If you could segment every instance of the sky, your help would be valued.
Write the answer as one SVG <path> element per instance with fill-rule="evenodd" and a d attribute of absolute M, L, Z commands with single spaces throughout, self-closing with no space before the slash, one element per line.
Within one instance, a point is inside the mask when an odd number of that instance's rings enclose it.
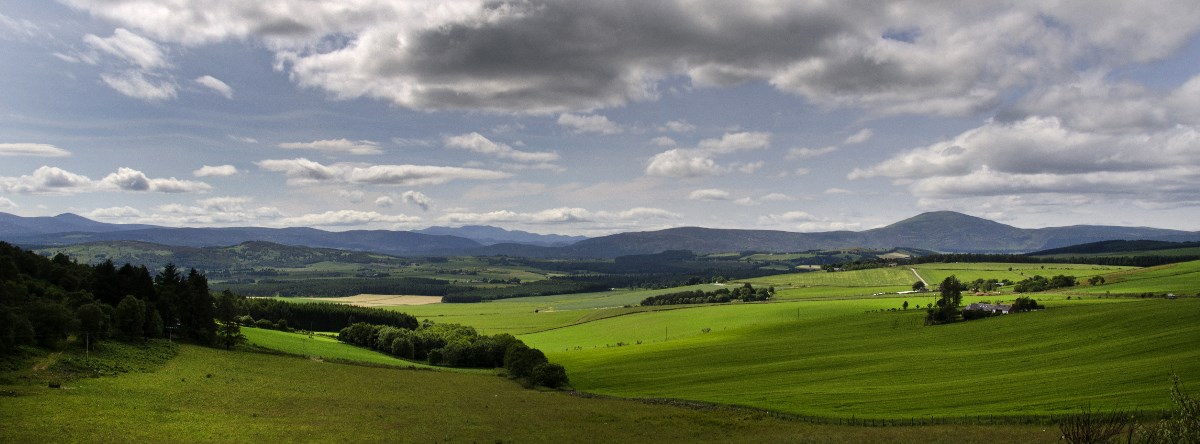
<path fill-rule="evenodd" d="M 5 0 L 0 11 L 0 212 L 39 217 L 69 212 L 105 222 L 203 227 L 244 226 L 411 230 L 432 226 L 490 225 L 536 232 L 593 236 L 682 226 L 799 231 L 865 230 L 931 211 L 958 211 L 1025 228 L 1093 224 L 1200 230 L 1200 1 L 729 1 L 216 0 Z"/>

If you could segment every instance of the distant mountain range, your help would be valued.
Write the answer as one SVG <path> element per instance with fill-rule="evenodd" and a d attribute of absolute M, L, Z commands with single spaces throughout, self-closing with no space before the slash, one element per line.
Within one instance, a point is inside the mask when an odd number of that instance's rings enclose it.
<path fill-rule="evenodd" d="M 458 228 L 434 227 L 416 232 L 376 230 L 332 232 L 309 228 L 171 228 L 142 225 L 105 224 L 71 214 L 30 218 L 0 213 L 0 240 L 27 246 L 56 246 L 95 242 L 135 241 L 177 246 L 200 247 L 228 246 L 250 241 L 264 241 L 280 244 L 404 255 L 504 255 L 534 257 L 607 258 L 636 254 L 651 254 L 669 250 L 688 250 L 698 253 L 751 251 L 786 252 L 855 248 L 883 249 L 909 247 L 945 252 L 1022 253 L 1109 240 L 1200 241 L 1200 232 L 1150 228 L 1083 225 L 1035 229 L 1023 229 L 960 213 L 943 211 L 926 213 L 883 227 L 868 230 L 807 233 L 766 230 L 747 230 L 686 227 L 644 232 L 631 232 L 586 239 L 571 236 L 543 235 L 483 226 L 470 226 Z"/>
<path fill-rule="evenodd" d="M 416 233 L 435 235 L 457 236 L 474 240 L 486 246 L 504 243 L 510 243 L 551 247 L 567 246 L 588 238 L 584 236 L 547 235 L 515 230 L 509 230 L 490 226 L 468 225 L 456 228 L 436 226 L 414 231 Z"/>

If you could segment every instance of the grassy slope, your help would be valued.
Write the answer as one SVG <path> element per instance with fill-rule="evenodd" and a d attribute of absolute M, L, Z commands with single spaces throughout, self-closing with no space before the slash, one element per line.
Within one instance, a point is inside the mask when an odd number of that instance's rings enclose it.
<path fill-rule="evenodd" d="M 1049 278 L 1058 275 L 1074 276 L 1083 280 L 1091 276 L 1102 275 L 1133 269 L 1132 267 L 1127 267 L 1075 264 L 1021 264 L 999 263 L 936 263 L 932 264 L 921 264 L 913 266 L 932 288 L 950 275 L 954 275 L 961 281 L 973 281 L 977 279 L 1007 279 L 1016 282 L 1038 275 Z"/>
<path fill-rule="evenodd" d="M 73 381 L 63 391 L 27 386 L 1 386 L 6 395 L 0 405 L 0 441 L 7 442 L 441 442 L 844 442 L 1054 442 L 1058 433 L 1040 426 L 864 427 L 819 426 L 738 410 L 696 410 L 611 399 L 586 399 L 525 389 L 508 380 L 492 376 L 362 367 L 280 356 L 182 346 L 179 355 L 154 372 Z"/>
<path fill-rule="evenodd" d="M 1080 287 L 1070 290 L 1076 293 L 1089 293 L 1138 294 L 1146 292 L 1161 293 L 1171 292 L 1190 295 L 1200 294 L 1200 261 L 1187 262 L 1140 269 L 1133 269 L 1104 276 L 1106 280 L 1106 284 L 1096 286 Z"/>
<path fill-rule="evenodd" d="M 376 351 L 343 343 L 337 340 L 317 335 L 311 337 L 305 334 L 293 333 L 254 328 L 243 328 L 242 332 L 247 336 L 248 344 L 285 353 L 333 361 L 346 361 L 388 366 L 439 369 L 450 371 L 487 374 L 494 374 L 493 370 L 471 369 L 456 369 L 434 366 L 401 359 Z"/>
<path fill-rule="evenodd" d="M 546 351 L 551 360 L 565 364 L 577 389 L 627 396 L 680 398 L 754 406 L 810 415 L 903 418 L 914 416 L 1034 415 L 1071 412 L 1086 402 L 1101 408 L 1159 408 L 1167 405 L 1166 374 L 1173 370 L 1188 380 L 1200 377 L 1200 326 L 1193 321 L 1200 312 L 1200 300 L 1123 300 L 1053 301 L 1050 310 L 938 327 L 924 327 L 922 312 L 866 312 L 900 305 L 901 298 L 718 306 L 624 316 L 522 337 L 525 341 Z M 617 341 L 632 345 L 615 347 Z"/>

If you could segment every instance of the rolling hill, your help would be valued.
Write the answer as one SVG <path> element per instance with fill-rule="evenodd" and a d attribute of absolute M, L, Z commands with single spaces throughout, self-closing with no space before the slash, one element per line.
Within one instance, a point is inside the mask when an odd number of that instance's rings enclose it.
<path fill-rule="evenodd" d="M 1200 241 L 1200 233 L 1156 228 L 1084 225 L 1031 229 L 1025 229 L 955 212 L 941 211 L 925 213 L 882 227 L 861 231 L 841 231 L 806 233 L 766 230 L 751 230 L 684 227 L 642 232 L 628 232 L 581 240 L 566 236 L 540 235 L 491 227 L 431 228 L 418 232 L 375 230 L 332 232 L 309 228 L 173 228 L 104 224 L 72 215 L 61 215 L 50 218 L 24 218 L 0 213 L 0 240 L 27 246 L 57 246 L 93 242 L 136 241 L 179 246 L 202 247 L 227 246 L 249 241 L 265 241 L 279 244 L 373 252 L 396 255 L 501 255 L 554 258 L 609 258 L 637 254 L 652 254 L 670 250 L 688 250 L 699 253 L 754 251 L 767 252 L 793 252 L 855 248 L 884 249 L 905 247 L 947 252 L 978 253 L 1024 253 L 1092 242 L 1115 240 Z"/>

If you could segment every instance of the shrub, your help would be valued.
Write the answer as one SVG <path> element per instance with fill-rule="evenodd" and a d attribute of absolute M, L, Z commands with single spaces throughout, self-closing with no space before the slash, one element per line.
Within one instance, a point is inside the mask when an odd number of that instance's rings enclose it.
<path fill-rule="evenodd" d="M 546 362 L 537 365 L 532 370 L 529 379 L 532 384 L 553 388 L 557 388 L 568 384 L 569 381 L 564 367 L 558 364 Z"/>

